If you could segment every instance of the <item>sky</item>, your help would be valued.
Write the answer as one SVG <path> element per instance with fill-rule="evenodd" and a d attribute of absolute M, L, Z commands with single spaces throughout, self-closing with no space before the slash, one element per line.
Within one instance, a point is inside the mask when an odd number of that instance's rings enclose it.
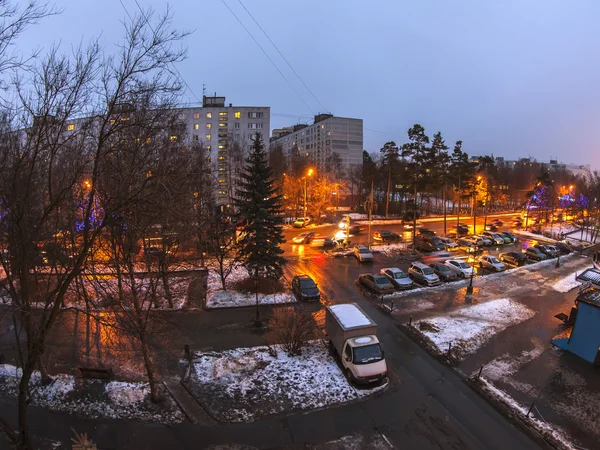
<path fill-rule="evenodd" d="M 99 35 L 106 50 L 111 52 L 122 37 L 126 10 L 132 15 L 150 7 L 160 12 L 171 6 L 174 28 L 192 31 L 184 42 L 189 54 L 177 68 L 190 89 L 184 94 L 182 102 L 198 103 L 203 93 L 223 95 L 236 106 L 271 106 L 271 128 L 311 122 L 314 114 L 323 112 L 364 119 L 364 148 L 375 153 L 390 139 L 401 145 L 407 140 L 407 131 L 415 122 L 423 125 L 429 136 L 440 130 L 450 148 L 459 139 L 469 155 L 491 154 L 509 159 L 532 156 L 541 161 L 552 159 L 575 164 L 591 164 L 593 169 L 600 169 L 600 26 L 600 1 L 596 0 L 390 0 L 375 2 L 348 0 L 210 0 L 171 0 L 170 4 L 157 0 L 114 0 L 92 1 L 54 0 L 53 4 L 63 12 L 29 28 L 19 41 L 20 48 L 46 50 L 57 41 L 67 53 L 74 45 Z M 243 23 L 273 61 L 274 66 L 235 16 Z M 269 37 L 262 32 L 244 7 L 249 11 Z M 269 40 L 274 41 L 284 60 Z"/>

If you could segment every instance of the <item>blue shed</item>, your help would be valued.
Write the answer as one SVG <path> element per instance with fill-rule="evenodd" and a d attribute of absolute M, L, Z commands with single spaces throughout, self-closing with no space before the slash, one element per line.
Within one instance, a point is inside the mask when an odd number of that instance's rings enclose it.
<path fill-rule="evenodd" d="M 575 301 L 576 307 L 576 311 L 572 311 L 571 316 L 573 323 L 572 328 L 557 336 L 552 340 L 552 344 L 579 356 L 585 360 L 597 365 L 600 364 L 600 271 L 593 269 L 588 269 L 576 278 L 584 282 Z"/>

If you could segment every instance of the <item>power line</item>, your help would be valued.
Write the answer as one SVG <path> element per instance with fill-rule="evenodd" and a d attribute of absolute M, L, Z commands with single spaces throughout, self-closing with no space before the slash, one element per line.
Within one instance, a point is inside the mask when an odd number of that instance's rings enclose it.
<path fill-rule="evenodd" d="M 202 103 L 201 101 L 190 87 L 177 68 L 173 62 L 170 63 L 180 80 L 182 81 L 186 88 L 198 102 Z M 138 2 L 138 0 L 134 0 L 143 17 L 153 33 L 156 33 L 149 20 L 145 13 Z M 127 9 L 121 0 L 119 0 L 126 13 L 131 20 L 133 20 Z"/>
<path fill-rule="evenodd" d="M 244 9 L 267 38 L 283 59 L 302 84 L 311 95 L 323 109 L 324 113 L 328 111 L 318 99 L 315 95 L 292 66 L 273 41 L 242 2 L 241 0 L 237 0 Z"/>
<path fill-rule="evenodd" d="M 302 97 L 271 58 L 245 25 L 227 4 L 225 0 L 221 0 L 222 2 L 236 19 L 260 49 L 286 82 L 306 107 L 314 114 L 314 112 L 310 106 L 306 103 Z"/>

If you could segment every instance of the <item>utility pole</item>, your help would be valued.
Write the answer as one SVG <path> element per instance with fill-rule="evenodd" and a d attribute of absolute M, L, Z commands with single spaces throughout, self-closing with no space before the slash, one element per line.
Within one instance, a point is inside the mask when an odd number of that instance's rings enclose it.
<path fill-rule="evenodd" d="M 416 233 L 417 211 L 417 194 L 418 172 L 418 164 L 419 148 L 417 144 L 415 151 L 415 169 L 413 196 L 414 194 L 413 206 L 413 254 L 416 254 Z"/>
<path fill-rule="evenodd" d="M 372 179 L 372 183 L 370 196 L 369 203 L 369 216 L 368 237 L 368 246 L 370 249 L 371 235 L 371 230 L 372 212 L 373 208 L 374 192 L 374 179 Z"/>
<path fill-rule="evenodd" d="M 457 217 L 456 232 L 457 236 L 455 237 L 459 238 L 460 221 L 460 217 L 461 197 L 461 177 L 459 172 L 458 181 L 458 200 L 457 205 L 458 203 L 457 210 Z"/>

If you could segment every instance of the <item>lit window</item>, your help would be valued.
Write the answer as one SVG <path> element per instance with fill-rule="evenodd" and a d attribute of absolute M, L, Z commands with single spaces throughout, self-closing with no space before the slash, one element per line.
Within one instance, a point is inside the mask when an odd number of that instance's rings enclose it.
<path fill-rule="evenodd" d="M 206 113 L 206 118 L 212 118 L 212 114 L 213 113 L 210 112 Z"/>
<path fill-rule="evenodd" d="M 325 125 L 321 125 L 321 128 L 324 129 L 325 127 Z"/>
<path fill-rule="evenodd" d="M 170 138 L 171 141 L 176 141 L 178 140 L 178 136 L 176 135 L 171 135 Z"/>
<path fill-rule="evenodd" d="M 206 134 L 206 140 L 211 140 L 211 134 Z"/>
<path fill-rule="evenodd" d="M 146 138 L 146 141 L 145 141 L 147 144 L 151 143 L 151 138 Z"/>
<path fill-rule="evenodd" d="M 211 123 L 207 123 L 206 125 L 206 129 L 210 129 L 212 128 L 212 124 Z"/>
<path fill-rule="evenodd" d="M 236 111 L 234 114 L 235 119 L 240 119 L 241 117 L 241 113 L 240 111 Z"/>
<path fill-rule="evenodd" d="M 219 150 L 220 149 L 224 149 L 227 148 L 227 145 L 218 145 Z"/>
<path fill-rule="evenodd" d="M 194 119 L 198 119 L 200 118 L 200 114 L 198 113 L 194 113 L 193 116 Z"/>
<path fill-rule="evenodd" d="M 227 116 L 228 114 L 228 112 L 219 112 L 219 116 Z"/>
<path fill-rule="evenodd" d="M 211 150 L 211 146 L 209 145 L 207 146 L 206 147 L 207 151 L 210 151 Z"/>
<path fill-rule="evenodd" d="M 199 125 L 198 123 L 194 123 L 193 128 L 194 130 L 198 130 L 199 129 Z"/>
<path fill-rule="evenodd" d="M 227 159 L 226 158 L 225 156 L 219 156 L 218 159 L 219 161 L 223 161 Z"/>
<path fill-rule="evenodd" d="M 115 122 L 115 120 L 113 119 L 110 120 L 110 125 L 113 125 Z"/>
<path fill-rule="evenodd" d="M 222 123 L 222 122 L 217 125 L 220 127 L 227 127 L 227 123 Z"/>
<path fill-rule="evenodd" d="M 75 126 L 74 124 L 70 124 L 67 126 L 67 130 L 70 131 L 74 130 Z"/>

